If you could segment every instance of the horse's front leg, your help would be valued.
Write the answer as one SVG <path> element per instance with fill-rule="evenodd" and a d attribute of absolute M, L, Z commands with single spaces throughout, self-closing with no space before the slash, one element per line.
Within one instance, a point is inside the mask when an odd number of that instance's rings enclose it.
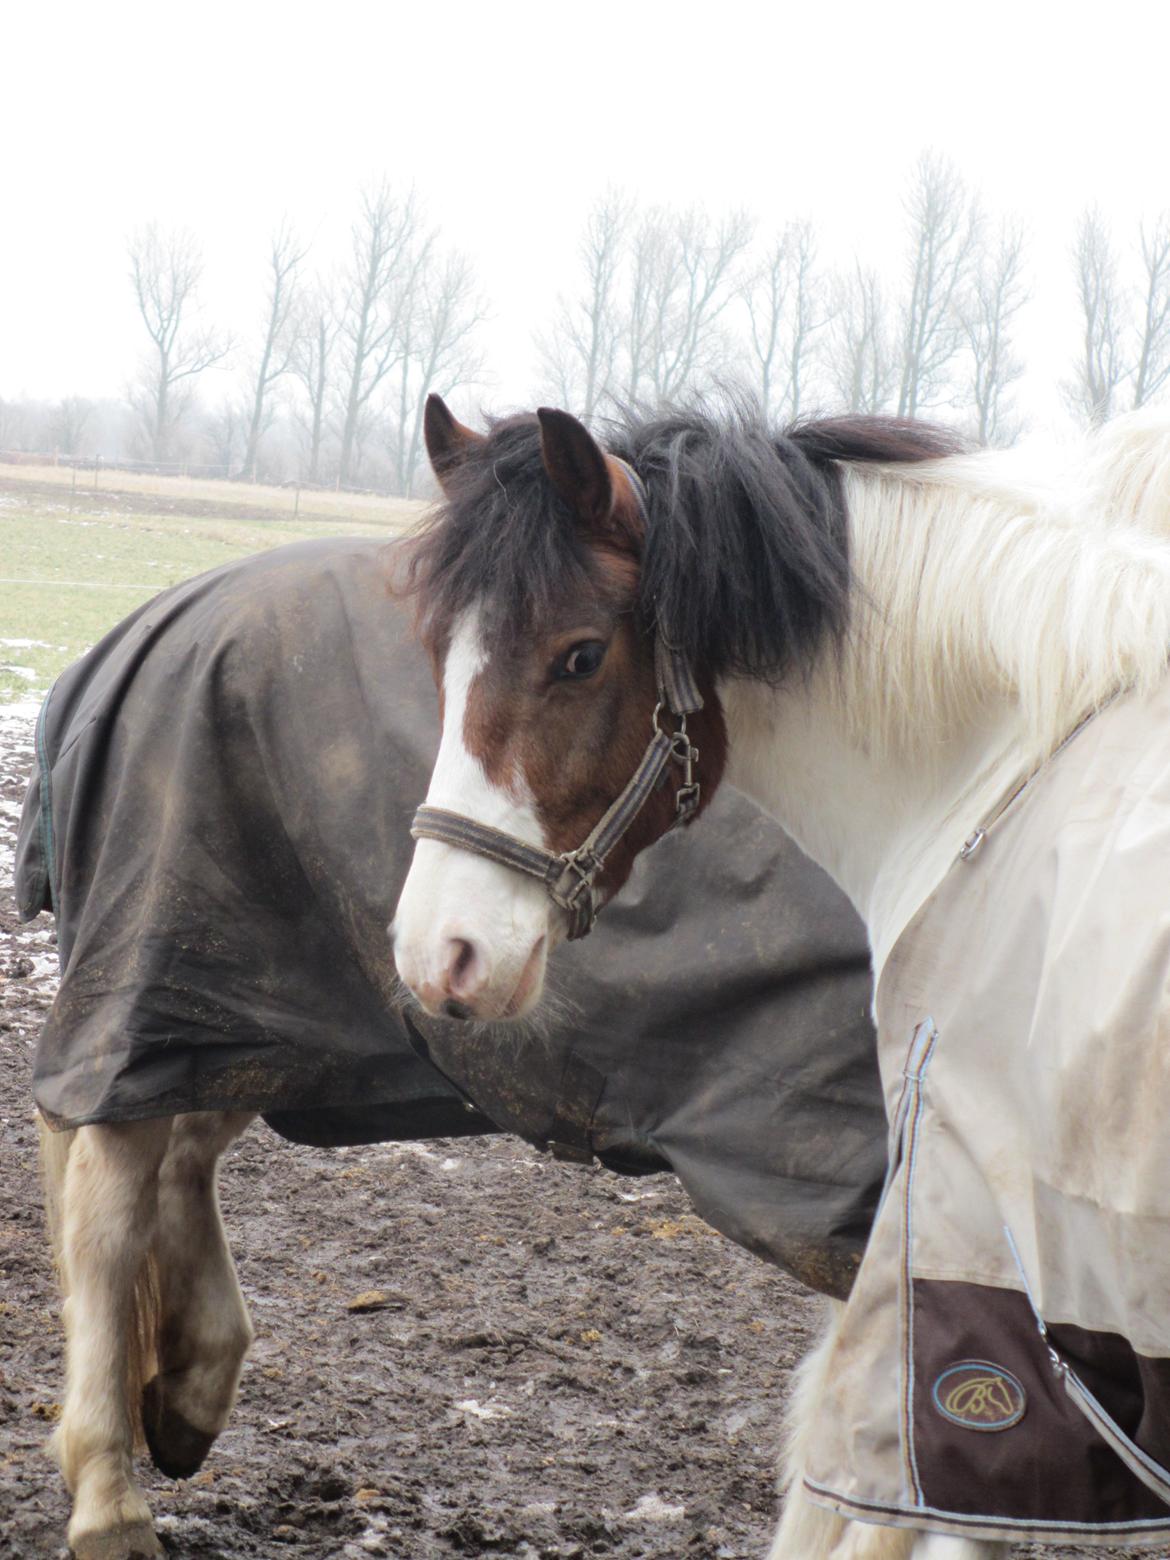
<path fill-rule="evenodd" d="M 149 1277 L 149 1257 L 156 1225 L 158 1172 L 170 1137 L 171 1119 L 79 1128 L 68 1152 L 60 1204 L 60 1254 L 66 1298 L 67 1378 L 64 1409 L 52 1446 L 75 1502 L 67 1536 L 77 1560 L 123 1560 L 161 1554 L 145 1500 L 134 1481 L 132 1465 L 137 1407 L 131 1397 L 139 1389 L 153 1343 L 152 1317 L 141 1302 Z"/>
<path fill-rule="evenodd" d="M 1000 1544 L 929 1534 L 848 1520 L 808 1499 L 802 1484 L 809 1441 L 823 1401 L 831 1359 L 846 1307 L 839 1302 L 829 1302 L 828 1323 L 823 1337 L 799 1368 L 786 1416 L 786 1448 L 782 1478 L 784 1504 L 780 1523 L 769 1553 L 769 1560 L 1005 1560 L 1009 1548 Z"/>
<path fill-rule="evenodd" d="M 158 1373 L 145 1387 L 142 1404 L 143 1428 L 155 1466 L 171 1477 L 188 1477 L 196 1472 L 231 1414 L 242 1364 L 253 1335 L 223 1228 L 216 1191 L 218 1158 L 255 1117 L 249 1113 L 191 1113 L 177 1117 L 159 1177 L 159 1214 L 156 1242 L 161 1314 L 158 1349 Z"/>
<path fill-rule="evenodd" d="M 996 1542 L 968 1539 L 935 1534 L 920 1534 L 911 1555 L 911 1560 L 1007 1560 L 1011 1546 Z"/>

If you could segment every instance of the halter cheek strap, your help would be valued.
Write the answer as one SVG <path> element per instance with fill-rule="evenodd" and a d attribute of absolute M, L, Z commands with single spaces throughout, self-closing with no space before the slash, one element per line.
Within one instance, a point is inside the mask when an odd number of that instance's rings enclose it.
<path fill-rule="evenodd" d="M 690 822 L 700 803 L 700 788 L 696 775 L 699 751 L 691 745 L 686 726 L 687 716 L 702 709 L 704 704 L 687 659 L 667 639 L 660 624 L 655 637 L 655 666 L 658 700 L 652 718 L 652 738 L 630 781 L 577 849 L 557 854 L 458 813 L 423 805 L 416 810 L 411 829 L 414 839 L 427 838 L 469 851 L 542 881 L 554 902 L 569 914 L 569 940 L 581 938 L 591 930 L 598 912 L 594 887 L 607 859 L 645 805 L 670 761 L 681 766 L 681 782 L 676 792 L 674 827 Z M 627 462 L 610 457 L 624 472 L 644 520 L 648 513 L 648 499 L 642 479 Z M 665 708 L 677 721 L 674 731 L 663 730 L 660 721 Z"/>

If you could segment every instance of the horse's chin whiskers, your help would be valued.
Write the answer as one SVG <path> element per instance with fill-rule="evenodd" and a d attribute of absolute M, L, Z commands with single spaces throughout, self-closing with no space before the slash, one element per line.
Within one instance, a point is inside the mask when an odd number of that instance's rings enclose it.
<path fill-rule="evenodd" d="M 460 1032 L 477 1041 L 484 1041 L 499 1049 L 510 1046 L 516 1049 L 535 1043 L 547 1045 L 555 1034 L 581 1020 L 580 1004 L 557 989 L 555 983 L 546 978 L 543 994 L 535 1009 L 520 1018 L 506 1019 L 472 1019 L 454 1021 L 448 1018 L 434 1019 L 400 976 L 396 974 L 390 988 L 391 1003 L 395 1008 L 424 1018 L 431 1022 L 458 1023 Z"/>
<path fill-rule="evenodd" d="M 470 1020 L 470 1028 L 473 1035 L 500 1047 L 506 1042 L 519 1047 L 535 1043 L 547 1045 L 556 1033 L 565 1029 L 581 1018 L 581 1011 L 578 1003 L 550 985 L 547 976 L 544 991 L 538 1004 L 531 1012 L 519 1018 L 490 1020 Z"/>
<path fill-rule="evenodd" d="M 390 982 L 388 992 L 390 1004 L 394 1009 L 410 1010 L 419 1012 L 423 1011 L 421 1004 L 409 987 L 396 970 Z"/>

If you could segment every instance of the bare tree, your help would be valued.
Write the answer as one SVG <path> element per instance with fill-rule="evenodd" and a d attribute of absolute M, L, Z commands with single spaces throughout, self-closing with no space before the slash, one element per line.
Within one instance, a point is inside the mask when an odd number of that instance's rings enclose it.
<path fill-rule="evenodd" d="M 1133 408 L 1139 408 L 1155 398 L 1170 379 L 1170 213 L 1163 212 L 1148 232 L 1144 223 L 1139 234 L 1143 269 L 1143 284 L 1141 302 L 1141 321 L 1133 387 Z"/>
<path fill-rule="evenodd" d="M 291 369 L 296 348 L 296 315 L 298 270 L 307 251 L 286 221 L 282 222 L 270 243 L 268 288 L 262 342 L 250 393 L 251 409 L 242 472 L 244 478 L 255 478 L 259 445 L 269 411 L 269 391 Z"/>
<path fill-rule="evenodd" d="M 249 425 L 249 413 L 236 402 L 228 399 L 207 420 L 205 426 L 205 440 L 213 474 L 227 479 L 237 469 Z"/>
<path fill-rule="evenodd" d="M 451 254 L 440 264 L 432 264 L 420 278 L 404 328 L 405 334 L 396 395 L 392 404 L 389 440 L 396 491 L 411 497 L 423 463 L 423 415 L 427 396 L 433 391 L 445 396 L 474 379 L 483 368 L 474 344 L 474 333 L 486 316 L 485 304 L 478 294 L 471 262 L 465 255 Z"/>
<path fill-rule="evenodd" d="M 1071 380 L 1064 389 L 1070 408 L 1084 416 L 1092 426 L 1105 422 L 1115 409 L 1115 397 L 1128 372 L 1123 357 L 1123 304 L 1119 285 L 1117 258 L 1102 215 L 1096 208 L 1084 211 L 1078 227 L 1073 253 L 1082 326 L 1082 349 Z"/>
<path fill-rule="evenodd" d="M 809 387 L 816 338 L 830 318 L 826 292 L 816 268 L 816 241 L 809 221 L 788 223 L 772 246 L 761 266 L 742 284 L 741 293 L 746 309 L 750 350 L 757 369 L 756 386 L 764 415 L 795 419 L 804 407 Z"/>
<path fill-rule="evenodd" d="M 647 213 L 635 234 L 631 259 L 629 299 L 625 331 L 628 353 L 626 396 L 632 403 L 648 395 L 659 402 L 670 402 L 723 366 L 724 350 L 718 321 L 738 288 L 736 268 L 751 238 L 751 223 L 745 212 L 733 212 L 714 225 L 707 215 L 693 208 L 684 212 L 654 211 Z"/>
<path fill-rule="evenodd" d="M 419 204 L 413 191 L 400 199 L 384 184 L 363 194 L 360 212 L 352 230 L 351 252 L 344 281 L 344 294 L 339 314 L 339 340 L 345 377 L 339 469 L 339 483 L 350 482 L 355 466 L 355 447 L 368 417 L 371 399 L 386 378 L 402 361 L 409 311 L 414 305 L 417 284 L 429 257 L 433 236 L 422 231 Z"/>
<path fill-rule="evenodd" d="M 78 456 L 83 436 L 95 410 L 93 401 L 82 397 L 70 396 L 60 401 L 53 411 L 50 423 L 50 434 L 55 449 L 60 453 L 71 458 Z"/>
<path fill-rule="evenodd" d="M 10 400 L 0 399 L 0 450 L 13 451 L 22 450 L 26 447 L 29 421 L 27 404 Z"/>
<path fill-rule="evenodd" d="M 138 307 L 153 348 L 138 385 L 137 406 L 146 428 L 152 461 L 165 462 L 172 453 L 174 431 L 188 405 L 191 383 L 201 372 L 223 361 L 231 349 L 231 340 L 195 322 L 203 263 L 197 241 L 189 230 L 162 231 L 153 222 L 132 234 L 128 244 L 132 283 Z"/>
<path fill-rule="evenodd" d="M 852 272 L 836 281 L 835 304 L 827 355 L 830 380 L 837 399 L 853 412 L 874 413 L 889 409 L 898 387 L 898 364 L 889 309 L 876 272 L 857 264 Z"/>
<path fill-rule="evenodd" d="M 327 407 L 331 391 L 338 326 L 335 313 L 321 282 L 308 297 L 303 297 L 298 312 L 290 369 L 303 388 L 308 405 L 307 433 L 308 453 L 307 482 L 317 484 L 321 479 L 321 460 Z"/>
<path fill-rule="evenodd" d="M 620 338 L 619 293 L 620 272 L 631 214 L 629 198 L 613 188 L 605 193 L 590 212 L 577 251 L 584 271 L 583 288 L 574 298 L 559 297 L 555 320 L 550 332 L 537 335 L 536 343 L 548 383 L 559 405 L 574 408 L 587 420 L 616 389 L 615 376 Z"/>
<path fill-rule="evenodd" d="M 1024 279 L 1024 240 L 1020 227 L 1004 222 L 994 248 L 981 248 L 969 289 L 958 311 L 971 360 L 970 401 L 973 407 L 976 438 L 984 445 L 1010 444 L 1020 433 L 1020 424 L 1009 405 L 1008 388 L 1021 376 L 1023 365 L 1012 350 L 1011 331 L 1016 316 L 1028 297 Z"/>
<path fill-rule="evenodd" d="M 641 215 L 629 246 L 629 271 L 627 283 L 627 301 L 622 327 L 626 357 L 623 398 L 629 406 L 637 403 L 651 353 L 653 314 L 653 280 L 660 250 L 666 242 L 664 214 L 659 210 L 652 210 Z"/>
<path fill-rule="evenodd" d="M 954 167 L 942 157 L 926 152 L 916 164 L 906 205 L 909 226 L 908 293 L 902 310 L 900 379 L 897 409 L 899 415 L 912 416 L 938 402 L 946 391 L 949 370 L 963 339 L 956 307 L 968 277 L 980 229 L 979 211 Z"/>

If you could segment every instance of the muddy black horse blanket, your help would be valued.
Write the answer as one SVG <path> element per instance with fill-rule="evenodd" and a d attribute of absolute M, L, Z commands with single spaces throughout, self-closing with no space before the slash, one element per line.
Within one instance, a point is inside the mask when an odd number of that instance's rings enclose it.
<path fill-rule="evenodd" d="M 590 940 L 560 949 L 550 979 L 565 1015 L 539 1043 L 409 1016 L 396 989 L 387 929 L 411 856 L 410 819 L 425 790 L 437 743 L 436 699 L 429 669 L 389 588 L 390 551 L 379 542 L 327 540 L 288 547 L 221 568 L 163 593 L 125 621 L 59 679 L 43 709 L 17 853 L 18 900 L 25 917 L 55 911 L 63 977 L 36 1054 L 37 1105 L 55 1127 L 206 1109 L 260 1109 L 277 1130 L 302 1142 L 341 1143 L 509 1130 L 564 1154 L 634 1172 L 674 1167 L 705 1218 L 736 1240 L 830 1293 L 849 1289 L 885 1172 L 885 1124 L 870 1024 L 868 962 L 862 929 L 837 892 L 766 818 L 732 793 L 720 799 L 700 828 L 664 840 L 647 855 Z"/>

